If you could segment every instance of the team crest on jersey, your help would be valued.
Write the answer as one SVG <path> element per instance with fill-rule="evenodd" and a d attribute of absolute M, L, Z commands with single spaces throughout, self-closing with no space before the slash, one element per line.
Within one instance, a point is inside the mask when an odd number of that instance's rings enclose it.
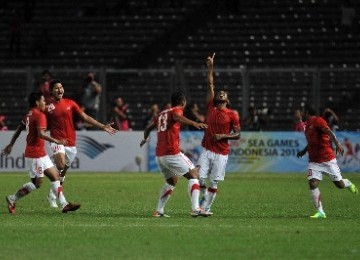
<path fill-rule="evenodd" d="M 47 107 L 47 111 L 50 113 L 52 113 L 53 110 L 55 110 L 55 107 L 53 103 L 49 104 Z"/>

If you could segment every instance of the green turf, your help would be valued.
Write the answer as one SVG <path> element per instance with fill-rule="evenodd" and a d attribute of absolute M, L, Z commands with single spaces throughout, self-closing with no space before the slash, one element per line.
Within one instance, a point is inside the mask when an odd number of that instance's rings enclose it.
<path fill-rule="evenodd" d="M 226 180 L 219 185 L 218 196 L 212 209 L 214 215 L 207 218 L 190 218 L 190 204 L 187 193 L 187 181 L 181 178 L 165 210 L 172 217 L 167 219 L 151 218 L 151 212 L 155 209 L 158 193 L 163 181 L 159 174 L 152 173 L 142 174 L 131 173 L 123 174 L 100 174 L 69 173 L 65 183 L 65 195 L 69 201 L 81 202 L 82 206 L 79 211 L 63 214 L 57 209 L 48 208 L 46 198 L 49 187 L 48 180 L 44 181 L 43 187 L 18 202 L 16 216 L 8 215 L 4 198 L 0 212 L 0 259 L 201 259 L 358 259 L 360 255 L 360 196 L 355 196 L 347 190 L 339 190 L 326 178 L 320 185 L 324 207 L 328 218 L 324 220 L 313 220 L 308 217 L 315 212 L 311 203 L 305 174 L 228 174 Z M 4 196 L 17 190 L 27 179 L 27 174 L 0 174 L 0 190 Z M 344 175 L 360 186 L 360 175 L 354 174 Z"/>

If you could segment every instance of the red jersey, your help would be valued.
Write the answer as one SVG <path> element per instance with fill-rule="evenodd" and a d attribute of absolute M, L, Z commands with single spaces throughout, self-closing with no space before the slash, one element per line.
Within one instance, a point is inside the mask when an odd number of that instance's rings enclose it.
<path fill-rule="evenodd" d="M 305 131 L 306 123 L 301 121 L 297 123 L 294 125 L 294 131 L 300 132 L 304 132 Z"/>
<path fill-rule="evenodd" d="M 309 154 L 309 161 L 312 162 L 320 163 L 329 161 L 335 158 L 335 154 L 331 147 L 330 138 L 327 134 L 321 130 L 325 128 L 330 129 L 326 122 L 322 117 L 312 116 L 308 118 L 306 123 L 305 134 L 307 140 L 308 146 L 307 150 Z"/>
<path fill-rule="evenodd" d="M 59 101 L 53 101 L 47 105 L 46 110 L 46 115 L 48 120 L 51 137 L 59 140 L 66 139 L 67 141 L 67 146 L 76 146 L 76 136 L 74 124 L 74 113 L 79 115 L 83 112 L 81 109 L 73 100 L 64 98 Z"/>
<path fill-rule="evenodd" d="M 230 147 L 228 141 L 226 140 L 217 141 L 213 140 L 213 134 L 230 134 L 232 130 L 240 131 L 240 123 L 238 114 L 234 111 L 228 108 L 220 109 L 214 106 L 212 101 L 208 102 L 207 114 L 207 118 L 206 123 L 209 126 L 205 129 L 205 133 L 202 142 L 202 146 L 208 150 L 218 154 L 229 155 Z"/>
<path fill-rule="evenodd" d="M 179 107 L 172 107 L 161 112 L 154 118 L 154 122 L 157 129 L 157 137 L 156 156 L 173 155 L 180 153 L 180 138 L 179 136 L 180 132 L 181 124 L 173 119 L 173 115 L 175 114 L 179 115 L 183 115 L 183 109 Z"/>
<path fill-rule="evenodd" d="M 38 135 L 39 128 L 40 129 L 46 130 L 47 126 L 47 122 L 45 114 L 36 108 L 32 108 L 29 112 L 23 119 L 22 123 L 26 126 L 27 135 L 26 140 L 25 157 L 32 158 L 38 158 L 42 157 L 46 155 L 45 147 L 45 143 L 44 139 L 40 138 Z"/>

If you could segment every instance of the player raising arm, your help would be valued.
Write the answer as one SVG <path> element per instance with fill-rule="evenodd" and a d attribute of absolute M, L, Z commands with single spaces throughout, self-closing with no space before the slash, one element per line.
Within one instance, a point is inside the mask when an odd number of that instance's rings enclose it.
<path fill-rule="evenodd" d="M 307 146 L 296 155 L 299 157 L 303 157 L 307 151 L 309 155 L 308 178 L 312 201 L 317 211 L 311 218 L 318 219 L 327 217 L 323 209 L 320 193 L 318 186 L 324 175 L 326 175 L 330 177 L 335 185 L 340 189 L 348 188 L 352 193 L 357 194 L 358 190 L 356 186 L 347 179 L 343 179 L 336 158 L 335 154 L 331 146 L 331 141 L 336 145 L 336 153 L 343 155 L 344 150 L 340 143 L 323 118 L 315 115 L 315 111 L 310 105 L 305 105 L 303 108 L 303 114 L 306 121 L 305 135 L 307 142 Z"/>
<path fill-rule="evenodd" d="M 199 129 L 204 129 L 208 125 L 190 120 L 183 116 L 183 112 L 186 105 L 186 96 L 180 91 L 179 91 L 172 94 L 171 98 L 172 102 L 172 107 L 164 110 L 157 115 L 152 123 L 148 125 L 144 132 L 144 137 L 140 144 L 140 148 L 145 144 L 151 131 L 156 128 L 157 132 L 156 159 L 159 169 L 165 180 L 165 184 L 161 188 L 158 200 L 157 208 L 153 215 L 155 217 L 170 217 L 164 213 L 165 206 L 170 197 L 173 190 L 174 190 L 178 180 L 178 176 L 184 176 L 188 181 L 188 191 L 191 202 L 191 216 L 195 217 L 200 216 L 208 216 L 208 214 L 200 209 L 199 204 L 199 183 L 197 170 L 189 158 L 180 151 L 180 138 L 179 136 L 181 124 L 191 125 Z"/>
<path fill-rule="evenodd" d="M 14 215 L 16 203 L 19 199 L 27 195 L 41 186 L 44 175 L 48 177 L 51 182 L 51 188 L 62 207 L 62 212 L 74 211 L 80 208 L 80 204 L 76 204 L 68 203 L 64 196 L 57 171 L 54 166 L 49 157 L 46 153 L 44 145 L 44 140 L 62 145 L 67 144 L 65 139 L 60 140 L 46 135 L 45 132 L 47 125 L 46 116 L 42 113 L 45 109 L 45 99 L 42 93 L 34 92 L 29 95 L 29 104 L 31 108 L 18 127 L 9 144 L 1 151 L 5 154 L 10 154 L 13 146 L 23 130 L 27 131 L 25 155 L 26 164 L 29 166 L 29 174 L 31 181 L 25 184 L 13 195 L 6 196 L 6 200 L 8 205 L 8 212 Z"/>
<path fill-rule="evenodd" d="M 203 194 L 200 205 L 208 214 L 213 214 L 210 210 L 215 199 L 218 188 L 218 182 L 224 180 L 226 166 L 230 149 L 228 140 L 236 140 L 240 138 L 240 124 L 238 112 L 228 108 L 229 104 L 228 93 L 222 90 L 215 93 L 213 70 L 215 53 L 211 57 L 209 56 L 206 61 L 207 67 L 208 90 L 207 93 L 207 111 L 206 122 L 208 126 L 205 132 L 202 142 L 204 149 L 199 158 L 199 169 L 201 193 Z M 206 181 L 208 177 L 210 181 L 209 188 L 206 187 Z"/>

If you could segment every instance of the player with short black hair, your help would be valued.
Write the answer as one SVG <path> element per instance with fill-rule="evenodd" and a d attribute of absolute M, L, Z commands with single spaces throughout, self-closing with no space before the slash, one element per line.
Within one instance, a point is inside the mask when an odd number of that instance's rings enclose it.
<path fill-rule="evenodd" d="M 174 190 L 178 180 L 178 176 L 182 176 L 188 179 L 188 191 L 191 201 L 191 216 L 195 217 L 200 216 L 208 216 L 208 214 L 199 208 L 199 187 L 198 172 L 196 168 L 189 158 L 180 151 L 180 138 L 179 136 L 181 124 L 191 125 L 199 129 L 203 129 L 207 127 L 205 124 L 193 121 L 183 116 L 183 112 L 186 105 L 186 99 L 185 94 L 181 91 L 177 91 L 171 94 L 172 107 L 162 111 L 155 117 L 153 122 L 147 126 L 144 132 L 144 137 L 140 144 L 140 148 L 145 144 L 151 131 L 156 128 L 157 132 L 156 159 L 157 163 L 164 178 L 165 182 L 161 189 L 158 200 L 157 208 L 153 215 L 155 217 L 170 217 L 164 213 L 165 206 L 170 197 L 173 190 Z"/>
<path fill-rule="evenodd" d="M 62 139 L 66 139 L 67 141 L 66 145 L 51 142 L 50 147 L 53 153 L 55 163 L 60 175 L 60 180 L 62 184 L 64 182 L 66 173 L 77 153 L 76 144 L 76 134 L 73 119 L 75 115 L 79 116 L 82 120 L 107 132 L 111 135 L 115 134 L 117 130 L 111 127 L 112 124 L 102 124 L 90 116 L 83 112 L 77 103 L 71 99 L 63 98 L 64 90 L 62 83 L 59 79 L 52 79 L 49 86 L 52 97 L 52 101 L 47 105 L 45 113 L 49 123 L 50 134 L 53 138 Z M 48 200 L 51 207 L 57 207 L 55 194 L 50 190 L 48 197 Z"/>
<path fill-rule="evenodd" d="M 9 144 L 4 148 L 2 152 L 7 155 L 10 154 L 13 146 L 23 130 L 27 130 L 25 157 L 26 163 L 29 167 L 29 171 L 28 171 L 31 181 L 23 185 L 15 194 L 7 196 L 5 197 L 8 207 L 8 212 L 15 215 L 16 206 L 16 202 L 20 199 L 41 186 L 44 175 L 48 177 L 51 182 L 51 190 L 52 190 L 62 207 L 62 212 L 74 211 L 80 208 L 80 204 L 68 203 L 65 198 L 57 171 L 46 152 L 44 147 L 45 143 L 44 140 L 61 145 L 66 145 L 66 139 L 57 139 L 46 135 L 45 133 L 47 126 L 46 116 L 43 112 L 45 109 L 45 99 L 43 94 L 39 92 L 33 92 L 28 96 L 28 100 L 30 107 L 29 113 L 25 116 L 17 128 Z"/>
<path fill-rule="evenodd" d="M 306 121 L 305 134 L 307 142 L 307 146 L 302 150 L 298 152 L 297 157 L 303 157 L 307 151 L 309 155 L 308 178 L 312 201 L 317 211 L 314 215 L 310 216 L 311 218 L 318 219 L 326 218 L 326 215 L 324 211 L 318 186 L 324 175 L 329 176 L 337 188 L 341 189 L 348 188 L 353 194 L 357 194 L 359 189 L 349 180 L 342 177 L 336 158 L 335 154 L 331 146 L 332 141 L 335 145 L 335 152 L 343 155 L 344 151 L 343 147 L 337 139 L 335 135 L 331 130 L 325 120 L 321 117 L 316 115 L 315 110 L 307 103 L 302 109 L 304 118 Z"/>
<path fill-rule="evenodd" d="M 210 210 L 217 194 L 219 181 L 223 181 L 225 177 L 225 171 L 230 150 L 228 140 L 236 140 L 240 138 L 240 127 L 239 114 L 235 110 L 228 108 L 229 102 L 228 93 L 222 89 L 215 94 L 214 78 L 213 73 L 213 69 L 215 53 L 207 58 L 206 64 L 208 69 L 207 74 L 208 83 L 207 100 L 207 108 L 206 123 L 208 127 L 205 132 L 202 142 L 204 149 L 200 156 L 198 164 L 199 164 L 200 186 L 203 196 L 200 203 L 201 208 L 205 210 L 209 214 L 213 214 Z M 210 180 L 210 184 L 207 189 L 206 185 L 207 178 Z"/>

